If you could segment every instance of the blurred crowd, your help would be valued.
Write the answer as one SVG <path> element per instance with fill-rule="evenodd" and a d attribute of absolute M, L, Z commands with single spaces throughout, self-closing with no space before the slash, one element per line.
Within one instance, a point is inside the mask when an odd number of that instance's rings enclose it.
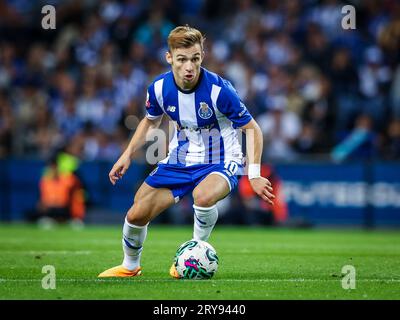
<path fill-rule="evenodd" d="M 400 3 L 395 0 L 340 1 L 336 0 L 221 0 L 160 0 L 156 1 L 140 0 L 54 0 L 50 1 L 6 0 L 0 2 L 0 157 L 33 157 L 47 159 L 58 150 L 63 150 L 84 160 L 116 160 L 144 113 L 146 87 L 156 75 L 169 69 L 164 58 L 167 36 L 175 26 L 187 23 L 200 29 L 206 36 L 206 55 L 204 66 L 230 80 L 264 132 L 264 161 L 290 161 L 307 158 L 331 158 L 338 161 L 351 158 L 372 159 L 400 159 Z M 46 4 L 54 5 L 57 13 L 56 30 L 42 30 L 41 25 L 41 7 Z M 356 30 L 341 28 L 342 7 L 348 3 L 356 7 Z"/>

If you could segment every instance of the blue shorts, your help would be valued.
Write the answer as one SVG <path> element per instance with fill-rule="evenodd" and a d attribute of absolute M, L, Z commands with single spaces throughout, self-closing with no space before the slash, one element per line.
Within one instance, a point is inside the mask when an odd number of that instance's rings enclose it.
<path fill-rule="evenodd" d="M 176 203 L 185 195 L 190 192 L 205 178 L 211 173 L 220 175 L 227 181 L 231 192 L 237 186 L 238 180 L 237 175 L 242 173 L 243 169 L 242 165 L 234 161 L 230 161 L 230 162 L 218 164 L 201 164 L 184 167 L 185 166 L 174 165 L 159 163 L 157 167 L 153 170 L 145 180 L 146 183 L 152 187 L 157 188 L 166 188 L 171 190 L 175 199 Z"/>

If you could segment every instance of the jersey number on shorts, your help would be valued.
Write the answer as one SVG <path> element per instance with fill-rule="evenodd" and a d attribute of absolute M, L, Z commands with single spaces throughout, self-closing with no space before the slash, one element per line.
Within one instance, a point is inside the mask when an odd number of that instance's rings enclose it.
<path fill-rule="evenodd" d="M 231 176 L 235 175 L 239 168 L 238 164 L 236 162 L 232 161 L 228 162 L 227 161 L 224 165 L 225 171 L 229 176 Z"/>

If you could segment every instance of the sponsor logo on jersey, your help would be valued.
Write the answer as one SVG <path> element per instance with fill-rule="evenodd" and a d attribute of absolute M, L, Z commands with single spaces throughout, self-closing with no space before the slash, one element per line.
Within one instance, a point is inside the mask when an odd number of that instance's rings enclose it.
<path fill-rule="evenodd" d="M 207 119 L 211 118 L 211 117 L 213 113 L 212 109 L 208 106 L 208 104 L 204 102 L 200 102 L 200 107 L 198 111 L 198 113 L 199 117 L 203 119 Z"/>
<path fill-rule="evenodd" d="M 179 126 L 178 122 L 177 124 L 176 122 L 176 128 L 179 130 L 189 130 L 191 132 L 196 131 L 194 132 L 205 130 L 211 130 L 215 125 L 215 123 L 212 123 L 208 125 L 195 127 L 183 126 Z"/>

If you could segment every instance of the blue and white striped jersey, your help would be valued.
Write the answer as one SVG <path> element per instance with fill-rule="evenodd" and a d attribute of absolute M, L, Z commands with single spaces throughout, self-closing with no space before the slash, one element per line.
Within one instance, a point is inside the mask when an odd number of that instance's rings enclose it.
<path fill-rule="evenodd" d="M 243 159 L 243 155 L 238 135 L 238 128 L 247 124 L 253 118 L 250 114 L 230 82 L 202 67 L 196 87 L 189 91 L 183 91 L 176 85 L 172 71 L 160 75 L 148 87 L 146 106 L 146 117 L 151 120 L 156 119 L 165 113 L 174 123 L 174 131 L 169 144 L 168 156 L 159 163 L 164 163 L 188 166 L 199 164 L 222 163 L 233 160 L 241 164 Z"/>

